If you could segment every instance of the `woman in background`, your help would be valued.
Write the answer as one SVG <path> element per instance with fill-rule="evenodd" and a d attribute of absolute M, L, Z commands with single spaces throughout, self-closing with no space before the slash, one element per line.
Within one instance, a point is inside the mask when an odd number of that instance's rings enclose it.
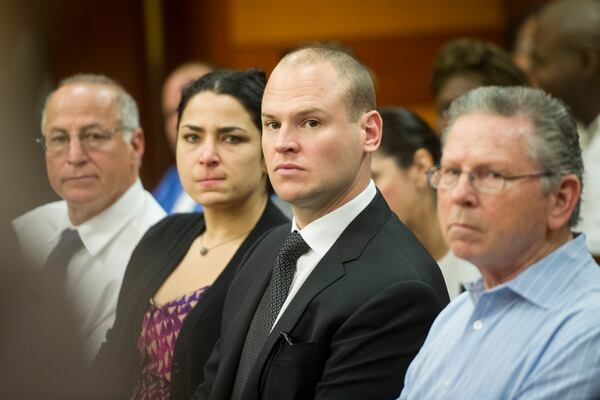
<path fill-rule="evenodd" d="M 252 70 L 244 72 L 216 70 L 191 83 L 183 89 L 178 111 L 178 132 L 176 148 L 177 166 L 185 192 L 204 207 L 203 214 L 180 214 L 167 217 L 149 230 L 134 250 L 127 269 L 120 294 L 115 322 L 92 367 L 109 398 L 156 399 L 189 399 L 203 379 L 203 368 L 219 335 L 222 309 L 226 292 L 243 255 L 257 238 L 272 227 L 288 221 L 269 199 L 270 188 L 261 150 L 261 104 L 266 78 L 262 71 Z"/>
<path fill-rule="evenodd" d="M 440 266 L 451 298 L 455 297 L 463 290 L 462 285 L 479 277 L 479 273 L 476 267 L 466 261 L 457 258 L 449 249 L 443 238 L 437 215 L 436 191 L 430 187 L 426 173 L 428 169 L 438 163 L 441 157 L 440 142 L 437 136 L 425 122 L 409 110 L 398 107 L 380 109 L 384 130 L 380 147 L 372 159 L 372 172 L 374 181 L 391 208 L 405 225 L 411 230 Z"/>

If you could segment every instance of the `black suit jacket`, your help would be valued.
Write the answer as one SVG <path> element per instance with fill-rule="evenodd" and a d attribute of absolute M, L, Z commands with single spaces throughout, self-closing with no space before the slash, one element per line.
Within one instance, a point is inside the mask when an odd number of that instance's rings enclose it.
<path fill-rule="evenodd" d="M 135 347 L 140 333 L 142 321 L 150 299 L 176 267 L 187 252 L 191 244 L 205 229 L 203 214 L 180 214 L 167 217 L 151 228 L 142 239 L 134 251 L 127 268 L 118 301 L 115 322 L 99 352 L 92 366 L 92 377 L 107 399 L 129 399 L 135 383 L 135 371 L 138 366 L 137 355 Z M 185 319 L 175 345 L 171 373 L 171 400 L 189 399 L 198 385 L 203 379 L 203 368 L 219 335 L 222 309 L 226 293 L 244 253 L 268 229 L 289 221 L 270 200 L 259 220 L 223 271 Z"/>
<path fill-rule="evenodd" d="M 379 194 L 346 229 L 314 269 L 278 321 L 258 358 L 242 395 L 242 399 L 390 399 L 398 396 L 403 386 L 404 376 L 409 364 L 420 348 L 434 319 L 448 302 L 448 294 L 439 267 L 413 235 L 395 216 Z M 290 228 L 289 224 L 274 229 L 258 241 L 242 263 L 227 295 L 222 319 L 221 336 L 205 369 L 205 381 L 196 392 L 195 399 L 230 399 L 245 337 L 259 302 L 268 284 L 276 255 Z"/>

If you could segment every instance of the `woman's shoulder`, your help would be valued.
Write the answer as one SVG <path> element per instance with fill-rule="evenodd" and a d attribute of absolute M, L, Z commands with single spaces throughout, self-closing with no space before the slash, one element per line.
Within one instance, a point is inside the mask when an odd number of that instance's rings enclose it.
<path fill-rule="evenodd" d="M 167 216 L 155 224 L 147 231 L 142 240 L 153 238 L 159 238 L 166 234 L 173 233 L 184 233 L 190 228 L 199 226 L 199 224 L 204 224 L 204 217 L 203 213 L 180 213 L 178 214 L 174 214 Z"/>
<path fill-rule="evenodd" d="M 150 249 L 162 249 L 170 243 L 174 243 L 182 241 L 189 235 L 197 235 L 199 231 L 204 230 L 204 218 L 202 213 L 186 213 L 170 215 L 164 218 L 151 227 L 144 235 L 134 250 L 134 255 L 140 251 L 145 253 Z"/>

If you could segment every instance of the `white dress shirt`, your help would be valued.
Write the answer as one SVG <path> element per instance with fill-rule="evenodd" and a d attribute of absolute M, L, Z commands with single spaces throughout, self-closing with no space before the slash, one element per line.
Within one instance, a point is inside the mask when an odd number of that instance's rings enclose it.
<path fill-rule="evenodd" d="M 456 256 L 452 251 L 448 251 L 441 259 L 437 260 L 438 265 L 439 265 L 447 287 L 450 299 L 451 300 L 458 296 L 465 289 L 465 285 L 474 281 L 481 277 L 481 275 L 477 267 L 471 263 L 463 259 Z"/>
<path fill-rule="evenodd" d="M 132 251 L 148 228 L 165 216 L 165 212 L 149 193 L 143 188 L 139 178 L 119 199 L 108 208 L 78 226 L 73 226 L 69 219 L 66 201 L 58 201 L 41 206 L 21 216 L 12 222 L 25 258 L 35 267 L 42 268 L 46 259 L 57 244 L 63 231 L 68 228 L 76 229 L 81 237 L 84 247 L 74 254 L 68 266 L 65 286 L 68 298 L 72 303 L 81 322 L 81 335 L 85 342 L 85 357 L 88 362 L 94 358 L 105 337 L 105 333 L 113 324 L 118 296 L 124 273 Z"/>
<path fill-rule="evenodd" d="M 312 222 L 301 230 L 297 227 L 295 216 L 292 221 L 292 231 L 298 231 L 310 248 L 308 252 L 299 258 L 297 262 L 297 268 L 294 276 L 286 299 L 273 325 L 275 325 L 303 284 L 319 262 L 337 240 L 346 228 L 368 205 L 374 198 L 377 192 L 372 179 L 366 188 L 354 198 L 342 206 Z"/>
<path fill-rule="evenodd" d="M 584 166 L 584 173 L 581 212 L 581 220 L 575 230 L 586 233 L 586 244 L 591 253 L 595 255 L 600 255 L 600 113 L 587 129 L 587 144 L 583 149 L 582 155 Z"/>

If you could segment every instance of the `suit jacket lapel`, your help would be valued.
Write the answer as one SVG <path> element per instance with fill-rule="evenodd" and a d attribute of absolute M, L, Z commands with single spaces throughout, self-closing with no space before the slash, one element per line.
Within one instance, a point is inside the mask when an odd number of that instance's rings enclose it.
<path fill-rule="evenodd" d="M 256 399 L 259 392 L 260 377 L 265 364 L 271 352 L 278 341 L 281 332 L 289 332 L 294 326 L 303 313 L 305 309 L 315 296 L 334 282 L 344 275 L 344 268 L 340 260 L 334 245 L 317 265 L 292 300 L 279 320 L 275 325 L 257 359 L 254 367 L 248 379 L 242 398 L 247 399 Z"/>
<path fill-rule="evenodd" d="M 306 308 L 313 298 L 345 274 L 344 264 L 359 257 L 371 238 L 385 225 L 392 213 L 379 192 L 368 206 L 352 221 L 325 255 L 319 262 L 290 303 L 281 317 L 274 327 L 258 357 L 254 368 L 248 379 L 243 398 L 252 399 L 259 393 L 260 378 L 266 362 L 280 336 L 280 332 L 287 332 L 291 331 L 303 314 Z M 257 308 L 258 302 L 254 306 L 253 310 Z M 264 291 L 265 286 L 261 291 L 261 296 Z M 251 317 L 246 329 L 250 323 Z"/>
<path fill-rule="evenodd" d="M 290 231 L 289 223 L 276 230 L 277 234 L 265 238 L 273 246 L 262 246 L 263 253 L 258 254 L 254 250 L 249 260 L 241 265 L 243 268 L 236 277 L 228 293 L 242 293 L 240 299 L 234 303 L 240 306 L 232 318 L 225 335 L 225 340 L 221 345 L 222 353 L 219 367 L 219 371 L 228 371 L 220 378 L 225 381 L 217 386 L 232 389 L 237 372 L 240 357 L 248 330 L 260 301 L 269 283 L 275 258 L 282 242 Z"/>

